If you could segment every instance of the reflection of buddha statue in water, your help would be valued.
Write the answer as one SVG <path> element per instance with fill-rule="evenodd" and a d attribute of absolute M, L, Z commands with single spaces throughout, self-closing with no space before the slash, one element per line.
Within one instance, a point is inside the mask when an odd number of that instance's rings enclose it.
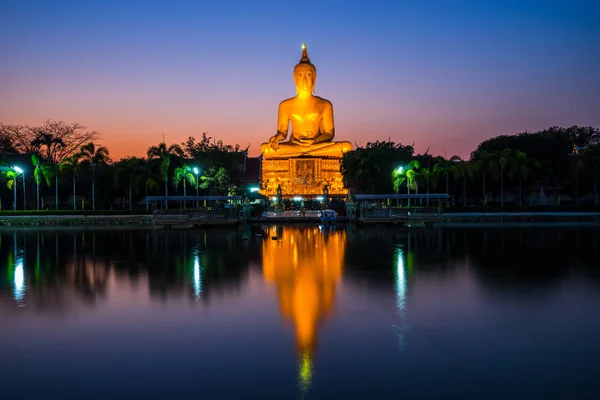
<path fill-rule="evenodd" d="M 314 89 L 316 78 L 316 68 L 309 60 L 305 46 L 303 46 L 302 58 L 294 69 L 294 80 L 296 85 L 297 95 L 280 103 L 278 113 L 277 133 L 267 142 L 261 145 L 260 150 L 264 157 L 289 157 L 306 155 L 315 156 L 335 156 L 340 157 L 343 153 L 352 149 L 352 144 L 348 142 L 333 142 L 334 132 L 333 105 L 327 100 L 314 95 Z M 287 138 L 290 121 L 292 126 L 292 132 L 288 141 L 283 141 Z"/>
<path fill-rule="evenodd" d="M 335 299 L 335 289 L 342 275 L 345 248 L 346 232 L 342 230 L 324 234 L 316 227 L 291 228 L 285 227 L 278 235 L 275 226 L 267 237 L 278 236 L 280 240 L 264 240 L 262 247 L 262 261 L 265 280 L 275 283 L 277 287 L 280 307 L 283 316 L 293 322 L 296 335 L 296 342 L 300 360 L 300 382 L 302 386 L 310 386 L 312 358 L 316 345 L 318 322 L 331 314 Z"/>

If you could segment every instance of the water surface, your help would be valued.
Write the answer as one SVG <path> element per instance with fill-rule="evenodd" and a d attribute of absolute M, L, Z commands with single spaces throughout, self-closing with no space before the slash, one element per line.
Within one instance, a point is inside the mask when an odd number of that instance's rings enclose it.
<path fill-rule="evenodd" d="M 35 398 L 61 396 L 67 398 L 293 398 L 600 398 L 600 254 L 600 229 L 593 225 L 463 226 L 427 229 L 357 229 L 353 227 L 267 226 L 228 230 L 185 231 L 84 229 L 3 230 L 0 234 L 0 377 L 3 398 Z"/>

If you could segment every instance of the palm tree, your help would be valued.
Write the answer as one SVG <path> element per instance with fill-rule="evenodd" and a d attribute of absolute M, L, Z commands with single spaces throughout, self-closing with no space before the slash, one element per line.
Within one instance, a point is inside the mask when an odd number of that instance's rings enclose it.
<path fill-rule="evenodd" d="M 522 181 L 528 178 L 541 164 L 536 160 L 532 158 L 527 156 L 526 153 L 517 150 L 514 155 L 513 171 L 511 171 L 513 175 L 516 174 L 518 178 L 518 196 L 519 206 L 523 206 Z"/>
<path fill-rule="evenodd" d="M 513 158 L 511 149 L 504 149 L 502 152 L 498 161 L 498 163 L 500 166 L 500 198 L 501 208 L 504 204 L 504 170 L 507 166 L 511 166 L 514 162 L 514 158 Z"/>
<path fill-rule="evenodd" d="M 195 175 L 192 173 L 192 169 L 189 165 L 185 164 L 181 167 L 175 168 L 174 172 L 173 181 L 173 187 L 177 187 L 180 182 L 183 181 L 183 192 L 184 198 L 186 195 L 186 179 L 191 185 L 195 185 L 196 183 Z"/>
<path fill-rule="evenodd" d="M 36 183 L 37 205 L 37 209 L 40 210 L 40 202 L 39 189 L 42 178 L 44 178 L 48 186 L 50 186 L 53 175 L 53 170 L 52 165 L 48 164 L 42 164 L 40 159 L 38 155 L 32 154 L 31 158 L 34 169 L 34 179 Z"/>
<path fill-rule="evenodd" d="M 446 193 L 449 194 L 449 175 L 452 174 L 457 180 L 460 176 L 460 171 L 458 167 L 458 163 L 462 160 L 459 156 L 454 155 L 453 157 L 447 158 L 439 156 L 440 157 L 436 157 L 436 164 L 434 165 L 433 172 L 435 174 L 439 177 L 440 176 L 444 176 L 446 181 Z"/>
<path fill-rule="evenodd" d="M 145 159 L 141 167 L 142 169 L 142 174 L 144 179 L 145 185 L 145 198 L 148 198 L 148 190 L 158 190 L 159 184 L 156 176 L 153 172 L 148 162 Z M 146 210 L 148 210 L 149 206 L 148 202 L 146 200 Z"/>
<path fill-rule="evenodd" d="M 75 210 L 77 209 L 76 194 L 76 180 L 79 174 L 81 168 L 81 164 L 79 161 L 79 154 L 74 155 L 66 158 L 62 160 L 58 167 L 59 171 L 63 173 L 67 171 L 71 171 L 73 178 L 73 209 Z"/>
<path fill-rule="evenodd" d="M 142 166 L 145 160 L 135 157 L 130 157 L 121 160 L 115 164 L 115 171 L 114 175 L 115 183 L 117 186 L 125 181 L 127 182 L 129 202 L 129 210 L 132 210 L 132 195 L 134 188 L 137 194 L 139 190 L 139 183 L 143 178 L 144 171 Z"/>
<path fill-rule="evenodd" d="M 420 169 L 420 174 L 426 182 L 426 194 L 429 195 L 430 193 L 430 181 L 434 180 L 433 184 L 435 185 L 435 182 L 436 176 L 430 168 L 426 168 Z M 429 196 L 427 196 L 426 203 L 427 207 L 429 207 Z"/>
<path fill-rule="evenodd" d="M 58 197 L 59 190 L 58 185 L 60 177 L 61 180 L 64 173 L 65 168 L 63 165 L 66 161 L 66 159 L 62 159 L 59 163 L 55 164 L 50 164 L 49 166 L 50 176 L 54 178 L 55 182 L 55 209 L 58 210 L 59 206 L 59 195 Z"/>
<path fill-rule="evenodd" d="M 166 143 L 162 142 L 157 146 L 153 146 L 149 147 L 147 151 L 147 155 L 149 159 L 156 159 L 160 160 L 160 175 L 164 183 L 165 187 L 165 196 L 168 196 L 168 182 L 169 172 L 171 161 L 171 156 L 174 155 L 179 156 L 183 156 L 184 152 L 180 146 L 176 144 L 173 144 L 167 147 Z M 168 203 L 169 202 L 165 201 L 165 208 L 169 209 L 168 208 Z"/>
<path fill-rule="evenodd" d="M 13 206 L 13 210 L 16 211 L 17 199 L 17 183 L 16 183 L 18 175 L 17 171 L 10 167 L 2 166 L 2 174 L 3 178 L 7 180 L 7 184 L 6 185 L 9 190 L 13 189 L 14 193 Z"/>
<path fill-rule="evenodd" d="M 80 149 L 79 155 L 84 166 L 92 168 L 92 209 L 95 210 L 95 173 L 97 165 L 104 165 L 109 162 L 109 153 L 108 149 L 104 146 L 96 146 L 92 141 L 87 144 L 82 146 Z"/>
<path fill-rule="evenodd" d="M 410 188 L 413 187 L 418 194 L 418 182 L 417 177 L 418 179 L 419 174 L 417 170 L 420 166 L 419 160 L 412 160 L 407 164 L 405 173 L 406 177 L 407 185 L 407 194 L 410 194 Z M 408 207 L 411 207 L 410 196 L 407 203 Z"/>
<path fill-rule="evenodd" d="M 467 161 L 461 161 L 459 165 L 459 171 L 463 178 L 463 206 L 466 207 L 467 205 L 467 176 L 472 177 L 474 171 L 473 164 Z"/>
<path fill-rule="evenodd" d="M 483 204 L 487 206 L 486 181 L 486 172 L 489 172 L 493 174 L 496 173 L 496 167 L 498 164 L 498 158 L 499 158 L 497 154 L 484 151 L 477 151 L 472 158 L 472 160 L 474 163 L 474 170 L 478 172 L 481 171 L 482 175 L 482 196 Z"/>

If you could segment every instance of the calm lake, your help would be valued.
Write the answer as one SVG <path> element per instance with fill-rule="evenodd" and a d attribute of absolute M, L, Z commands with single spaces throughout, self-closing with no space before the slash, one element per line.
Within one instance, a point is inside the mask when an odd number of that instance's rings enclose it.
<path fill-rule="evenodd" d="M 77 229 L 1 230 L 0 241 L 0 395 L 3 399 L 44 398 L 124 398 L 283 399 L 516 398 L 600 398 L 600 228 L 596 225 L 535 224 L 531 225 L 475 225 L 411 229 L 314 226 L 257 226 L 228 230 Z"/>

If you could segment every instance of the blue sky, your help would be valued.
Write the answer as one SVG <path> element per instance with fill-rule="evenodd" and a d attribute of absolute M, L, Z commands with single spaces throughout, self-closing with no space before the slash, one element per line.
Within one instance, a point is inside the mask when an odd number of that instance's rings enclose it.
<path fill-rule="evenodd" d="M 352 1 L 291 2 L 47 1 L 1 1 L 0 6 L 0 89 L 0 123 L 37 124 L 48 118 L 79 122 L 103 134 L 103 140 L 116 156 L 139 155 L 165 135 L 170 143 L 206 132 L 229 143 L 251 144 L 251 153 L 275 131 L 277 103 L 294 95 L 292 68 L 299 61 L 301 44 L 305 42 L 318 74 L 316 93 L 334 103 L 336 138 L 363 145 L 368 141 L 390 139 L 408 144 L 414 142 L 417 150 L 466 156 L 481 141 L 496 135 L 543 129 L 553 125 L 600 125 L 600 1 Z"/>

